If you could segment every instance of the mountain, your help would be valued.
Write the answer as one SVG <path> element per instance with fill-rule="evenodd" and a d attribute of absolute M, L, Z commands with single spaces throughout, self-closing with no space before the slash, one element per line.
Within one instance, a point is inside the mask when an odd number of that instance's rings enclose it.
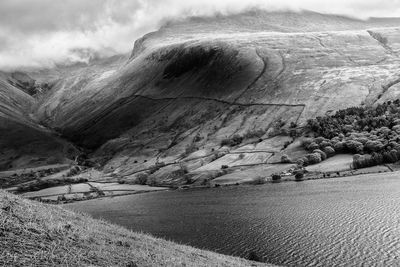
<path fill-rule="evenodd" d="M 66 140 L 88 151 L 89 158 L 102 164 L 105 177 L 120 177 L 136 180 L 137 174 L 147 172 L 157 184 L 181 184 L 188 181 L 200 183 L 224 174 L 220 171 L 222 164 L 240 169 L 274 163 L 292 141 L 290 137 L 280 135 L 291 126 L 301 126 L 307 119 L 352 106 L 369 105 L 400 97 L 400 18 L 362 20 L 334 15 L 328 15 L 307 11 L 297 13 L 289 12 L 267 12 L 255 10 L 236 15 L 196 18 L 169 22 L 158 31 L 150 33 L 137 40 L 131 55 L 95 60 L 91 64 L 45 71 L 32 71 L 28 73 L 34 80 L 53 85 L 50 89 L 33 98 L 12 85 L 5 78 L 1 89 L 17 98 L 14 102 L 3 97 L 0 102 L 7 108 L 6 119 L 13 122 L 16 115 L 25 128 L 32 124 L 36 127 L 41 124 L 58 133 Z"/>

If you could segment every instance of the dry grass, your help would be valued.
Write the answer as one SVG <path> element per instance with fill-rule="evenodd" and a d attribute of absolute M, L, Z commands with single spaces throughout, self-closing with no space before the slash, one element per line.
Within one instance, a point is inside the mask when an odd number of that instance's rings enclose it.
<path fill-rule="evenodd" d="M 43 204 L 27 200 L 0 190 L 0 266 L 254 266 L 258 264 L 242 259 L 223 255 L 173 243 L 146 235 L 132 232 L 126 229 L 98 220 L 93 219 L 86 215 L 74 213 L 61 207 Z"/>

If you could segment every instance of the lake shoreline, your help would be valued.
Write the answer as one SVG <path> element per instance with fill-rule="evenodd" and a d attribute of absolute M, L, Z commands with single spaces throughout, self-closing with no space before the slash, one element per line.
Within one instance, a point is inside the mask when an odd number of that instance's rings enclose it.
<path fill-rule="evenodd" d="M 54 188 L 55 190 L 60 187 L 70 187 L 69 191 L 53 193 L 45 193 L 47 189 L 44 189 L 42 195 L 34 193 L 39 191 L 30 191 L 19 194 L 29 199 L 51 204 L 65 204 L 90 200 L 97 199 L 113 198 L 121 196 L 150 193 L 156 191 L 194 190 L 202 190 L 217 187 L 228 187 L 244 185 L 248 186 L 273 183 L 294 182 L 298 182 L 312 180 L 328 179 L 350 177 L 360 175 L 386 173 L 395 172 L 399 171 L 398 166 L 393 166 L 384 165 L 355 170 L 350 168 L 346 169 L 338 169 L 338 171 L 331 171 L 323 172 L 323 165 L 317 168 L 313 167 L 310 172 L 306 170 L 303 179 L 296 179 L 294 175 L 282 173 L 280 180 L 273 181 L 271 177 L 263 178 L 258 177 L 251 179 L 240 179 L 228 178 L 224 180 L 210 180 L 207 185 L 201 185 L 198 183 L 175 186 L 168 186 L 164 185 L 154 186 L 144 185 L 144 186 L 128 183 L 118 183 L 114 181 L 88 181 L 78 185 L 90 185 L 90 190 L 83 191 L 75 190 L 71 191 L 71 187 L 77 186 L 73 184 L 69 184 L 53 187 L 49 187 L 50 191 Z M 240 172 L 229 172 L 237 175 L 233 177 L 246 177 L 245 171 L 242 176 Z M 15 191 L 16 186 L 3 189 L 10 192 Z M 113 185 L 115 189 L 108 189 L 109 185 Z M 262 170 L 258 173 L 262 174 Z M 291 166 L 285 166 L 289 168 Z"/>
<path fill-rule="evenodd" d="M 294 175 L 283 176 L 281 180 L 273 181 L 271 178 L 262 183 L 257 184 L 249 182 L 245 183 L 216 184 L 212 186 L 208 185 L 209 186 L 195 185 L 197 186 L 186 185 L 178 187 L 165 187 L 165 190 L 149 190 L 145 191 L 113 196 L 104 196 L 96 198 L 88 199 L 76 200 L 58 204 L 68 204 L 70 203 L 86 201 L 94 199 L 102 199 L 122 197 L 131 195 L 170 191 L 182 191 L 203 190 L 207 189 L 218 188 L 248 186 L 255 186 L 269 184 L 274 184 L 290 182 L 294 182 L 298 183 L 301 182 L 318 180 L 331 179 L 349 178 L 354 177 L 365 175 L 373 175 L 389 173 L 395 173 L 400 172 L 399 170 L 372 172 L 361 172 L 358 170 L 349 170 L 347 171 L 340 171 L 338 175 L 331 175 L 333 174 L 337 174 L 337 172 L 331 172 L 330 176 L 325 175 L 328 173 L 321 173 L 317 174 L 313 173 L 306 175 L 300 180 L 295 178 Z M 354 171 L 359 171 L 358 173 L 354 173 Z"/>

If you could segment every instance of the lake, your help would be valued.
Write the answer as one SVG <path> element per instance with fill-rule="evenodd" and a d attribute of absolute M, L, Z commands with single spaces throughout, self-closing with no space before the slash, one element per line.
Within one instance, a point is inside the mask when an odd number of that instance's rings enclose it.
<path fill-rule="evenodd" d="M 242 186 L 180 191 L 168 191 L 93 200 L 65 205 L 66 207 L 88 213 L 97 218 L 101 218 L 136 231 L 141 231 L 182 243 L 222 253 L 246 257 L 250 251 L 255 251 L 265 262 L 289 266 L 400 266 L 400 177 L 398 173 L 386 173 L 353 177 L 297 182 L 287 182 L 254 186 Z"/>

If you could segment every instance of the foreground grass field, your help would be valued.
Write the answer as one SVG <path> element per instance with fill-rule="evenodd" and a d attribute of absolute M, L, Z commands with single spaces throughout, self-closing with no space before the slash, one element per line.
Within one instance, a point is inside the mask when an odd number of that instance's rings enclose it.
<path fill-rule="evenodd" d="M 89 216 L 72 212 L 57 206 L 48 205 L 30 201 L 0 190 L 0 266 L 261 266 L 261 264 L 234 257 L 222 255 L 174 243 L 142 234 L 132 232 L 121 227 L 90 218 Z"/>

